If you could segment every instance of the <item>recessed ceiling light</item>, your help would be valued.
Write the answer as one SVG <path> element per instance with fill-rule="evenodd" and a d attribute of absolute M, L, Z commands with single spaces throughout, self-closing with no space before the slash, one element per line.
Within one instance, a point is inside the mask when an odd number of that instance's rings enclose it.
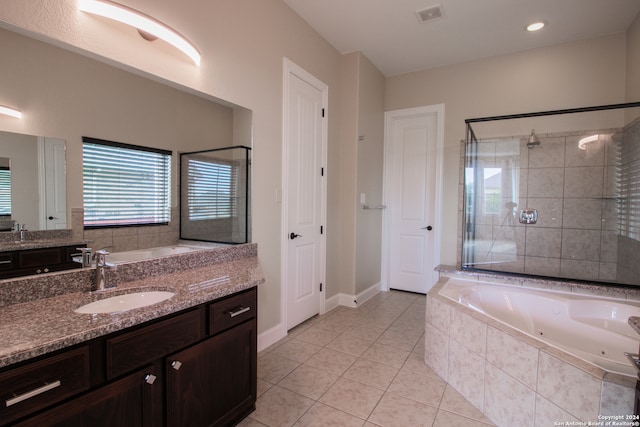
<path fill-rule="evenodd" d="M 526 30 L 530 32 L 533 32 L 538 31 L 545 27 L 546 25 L 547 24 L 543 21 L 536 21 L 526 26 Z"/>

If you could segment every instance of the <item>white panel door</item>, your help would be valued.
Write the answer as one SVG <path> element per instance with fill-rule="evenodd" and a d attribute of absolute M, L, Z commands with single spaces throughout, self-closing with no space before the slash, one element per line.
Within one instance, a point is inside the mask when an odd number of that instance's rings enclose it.
<path fill-rule="evenodd" d="M 391 160 L 390 180 L 386 199 L 389 206 L 390 223 L 389 266 L 389 288 L 422 293 L 426 293 L 437 280 L 437 276 L 434 272 L 436 247 L 433 229 L 435 225 L 436 146 L 437 126 L 437 116 L 433 114 L 411 114 L 404 116 L 389 117 L 387 121 Z"/>
<path fill-rule="evenodd" d="M 45 204 L 45 209 L 42 220 L 46 226 L 42 229 L 50 230 L 55 229 L 67 229 L 66 196 L 66 181 L 65 158 L 65 141 L 53 138 L 44 137 L 44 152 Z"/>
<path fill-rule="evenodd" d="M 322 194 L 323 124 L 323 91 L 295 74 L 291 74 L 288 79 L 287 146 L 287 171 L 288 179 L 287 209 L 288 227 L 285 231 L 287 235 L 288 255 L 287 288 L 287 330 L 319 313 L 323 264 L 321 227 L 322 211 Z"/>

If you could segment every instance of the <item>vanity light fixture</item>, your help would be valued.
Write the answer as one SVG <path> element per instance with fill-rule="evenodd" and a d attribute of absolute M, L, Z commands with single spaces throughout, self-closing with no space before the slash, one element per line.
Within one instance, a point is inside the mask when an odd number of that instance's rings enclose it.
<path fill-rule="evenodd" d="M 529 24 L 524 28 L 528 31 L 533 32 L 538 31 L 542 29 L 546 26 L 546 22 L 542 21 L 537 21 Z"/>
<path fill-rule="evenodd" d="M 120 4 L 106 0 L 78 0 L 78 6 L 80 10 L 114 20 L 136 28 L 145 40 L 153 40 L 158 37 L 181 51 L 192 60 L 195 64 L 199 66 L 201 61 L 201 55 L 192 43 L 188 41 L 185 37 L 163 23 L 158 21 L 151 17 L 140 12 Z"/>
<path fill-rule="evenodd" d="M 587 145 L 593 142 L 595 142 L 599 140 L 599 136 L 598 134 L 594 134 L 580 139 L 578 143 L 578 148 L 582 150 L 586 150 L 587 149 Z"/>
<path fill-rule="evenodd" d="M 16 118 L 21 119 L 22 115 L 21 111 L 15 109 L 10 107 L 0 105 L 0 114 L 2 114 Z"/>

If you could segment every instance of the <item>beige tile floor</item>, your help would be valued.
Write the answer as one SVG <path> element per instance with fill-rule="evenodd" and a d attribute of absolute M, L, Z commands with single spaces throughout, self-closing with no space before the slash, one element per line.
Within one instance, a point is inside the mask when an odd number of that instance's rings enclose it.
<path fill-rule="evenodd" d="M 241 427 L 322 426 L 353 426 L 382 427 L 445 426 L 486 427 L 492 425 L 488 419 L 424 364 L 424 330 L 425 296 L 396 291 L 381 292 L 356 309 L 339 307 L 324 315 L 314 317 L 290 331 L 288 336 L 258 355 L 258 397 L 255 411 L 241 423 Z"/>

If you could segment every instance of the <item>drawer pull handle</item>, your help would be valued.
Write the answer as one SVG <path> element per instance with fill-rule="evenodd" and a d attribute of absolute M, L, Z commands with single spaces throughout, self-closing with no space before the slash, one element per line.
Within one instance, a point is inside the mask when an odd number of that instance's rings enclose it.
<path fill-rule="evenodd" d="M 247 312 L 250 311 L 251 307 L 239 307 L 237 310 L 228 312 L 229 314 L 232 318 Z"/>
<path fill-rule="evenodd" d="M 13 262 L 10 260 L 2 260 L 1 262 L 0 260 L 0 264 L 10 264 Z"/>
<path fill-rule="evenodd" d="M 173 369 L 177 371 L 181 369 L 182 363 L 179 361 L 176 360 L 171 362 L 171 366 Z"/>
<path fill-rule="evenodd" d="M 6 400 L 6 408 L 16 404 L 51 390 L 61 386 L 61 381 L 57 380 L 51 383 L 46 383 L 42 386 L 35 389 L 14 397 Z"/>
<path fill-rule="evenodd" d="M 155 381 L 157 378 L 155 375 L 151 374 L 147 374 L 146 376 L 145 374 L 144 380 L 146 383 L 152 385 Z"/>

